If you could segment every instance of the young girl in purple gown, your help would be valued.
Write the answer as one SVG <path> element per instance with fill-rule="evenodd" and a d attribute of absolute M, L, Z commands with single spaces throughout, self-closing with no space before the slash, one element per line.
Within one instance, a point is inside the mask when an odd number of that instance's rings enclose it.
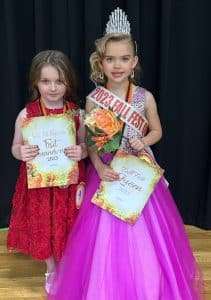
<path fill-rule="evenodd" d="M 109 165 L 113 157 L 114 153 L 106 153 L 101 157 L 91 147 L 89 151 L 90 159 L 87 176 L 87 187 L 83 203 L 72 233 L 68 241 L 65 253 L 59 267 L 48 299 L 65 300 L 194 300 L 203 299 L 202 278 L 188 241 L 184 226 L 165 179 L 162 177 L 156 185 L 135 225 L 131 225 L 92 203 L 91 200 L 101 181 L 114 181 L 119 179 L 119 175 Z M 124 124 L 123 134 L 126 138 L 121 141 L 120 148 L 136 156 L 145 152 L 156 163 L 150 147 L 161 139 L 162 131 L 154 97 L 150 92 L 143 88 L 135 85 L 135 79 L 139 66 L 136 45 L 131 36 L 129 23 L 125 15 L 121 10 L 117 8 L 108 22 L 105 35 L 96 41 L 96 51 L 90 56 L 91 72 L 91 77 L 98 85 L 102 85 L 118 97 L 126 101 L 140 114 L 145 117 L 148 123 L 148 129 L 147 133 L 135 131 L 129 124 Z M 97 106 L 87 98 L 86 109 L 87 113 Z M 115 26 L 116 19 L 120 19 L 120 26 Z"/>

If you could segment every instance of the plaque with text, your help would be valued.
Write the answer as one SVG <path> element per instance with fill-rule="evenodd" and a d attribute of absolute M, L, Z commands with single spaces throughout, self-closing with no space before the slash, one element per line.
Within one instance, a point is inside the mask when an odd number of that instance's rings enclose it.
<path fill-rule="evenodd" d="M 102 181 L 92 200 L 92 202 L 119 218 L 128 223 L 133 224 L 136 222 L 152 192 L 156 184 L 161 177 L 164 171 L 159 167 L 140 158 L 119 150 L 116 154 L 110 165 L 110 167 L 120 174 L 120 180 L 111 182 Z"/>
<path fill-rule="evenodd" d="M 78 163 L 75 161 L 68 158 L 64 153 L 64 148 L 68 146 L 76 145 L 76 131 L 74 119 L 69 113 L 62 114 L 28 118 L 22 119 L 22 131 L 24 144 L 29 144 L 38 145 L 39 149 L 39 154 L 34 159 L 29 161 L 26 163 L 27 171 L 28 188 L 38 188 L 56 186 L 63 186 L 71 184 L 76 184 L 78 181 Z"/>

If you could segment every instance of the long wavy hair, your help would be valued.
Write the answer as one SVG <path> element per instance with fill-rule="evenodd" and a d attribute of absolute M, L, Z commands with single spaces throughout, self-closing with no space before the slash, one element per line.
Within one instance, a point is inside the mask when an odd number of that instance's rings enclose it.
<path fill-rule="evenodd" d="M 29 87 L 31 96 L 29 100 L 31 101 L 40 97 L 40 94 L 37 85 L 40 78 L 41 71 L 44 66 L 50 65 L 54 67 L 58 72 L 61 79 L 65 79 L 66 91 L 65 100 L 70 101 L 76 102 L 78 100 L 77 89 L 76 78 L 74 70 L 72 65 L 68 57 L 63 52 L 55 50 L 45 50 L 38 53 L 32 60 L 29 75 Z"/>
<path fill-rule="evenodd" d="M 102 61 L 104 57 L 106 49 L 107 43 L 112 41 L 115 42 L 128 42 L 131 46 L 133 51 L 133 55 L 136 56 L 137 54 L 137 48 L 136 43 L 133 39 L 131 35 L 119 34 L 107 34 L 103 36 L 103 37 L 96 40 L 95 43 L 96 50 L 90 55 L 90 65 L 91 69 L 90 76 L 91 80 L 96 84 L 105 85 L 105 84 L 107 80 L 103 73 L 102 65 Z M 137 79 L 139 79 L 141 71 L 140 63 L 138 62 L 135 67 L 134 70 L 134 78 L 129 77 L 129 81 L 135 84 Z"/>

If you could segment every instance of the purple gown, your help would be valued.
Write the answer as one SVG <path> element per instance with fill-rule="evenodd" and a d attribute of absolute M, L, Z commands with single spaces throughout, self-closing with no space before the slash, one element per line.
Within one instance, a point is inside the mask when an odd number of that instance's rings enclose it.
<path fill-rule="evenodd" d="M 164 178 L 160 179 L 135 225 L 130 225 L 92 203 L 91 199 L 99 184 L 100 180 L 94 167 L 90 164 L 87 171 L 87 187 L 85 197 L 73 230 L 69 238 L 64 256 L 58 268 L 48 300 L 196 300 L 203 299 L 203 290 L 201 274 L 194 258 L 185 230 L 183 223 Z M 105 154 L 103 158 L 104 163 L 109 163 L 112 158 L 112 154 Z M 144 101 L 144 89 L 139 89 L 141 100 Z"/>

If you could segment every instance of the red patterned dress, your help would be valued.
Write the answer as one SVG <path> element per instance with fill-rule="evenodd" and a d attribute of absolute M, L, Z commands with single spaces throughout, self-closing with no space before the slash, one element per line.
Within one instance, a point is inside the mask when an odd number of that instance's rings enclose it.
<path fill-rule="evenodd" d="M 70 185 L 68 188 L 52 187 L 31 189 L 27 189 L 26 162 L 21 162 L 20 171 L 16 186 L 15 192 L 13 198 L 13 207 L 8 234 L 7 243 L 8 249 L 13 250 L 13 249 L 28 254 L 37 259 L 44 260 L 53 255 L 58 261 L 61 257 L 65 248 L 68 233 L 70 232 L 77 216 L 77 210 L 75 202 L 75 197 L 77 184 Z M 27 117 L 33 117 L 42 115 L 42 113 L 38 99 L 26 105 Z M 84 161 L 79 161 L 79 182 L 85 182 L 85 168 Z M 46 109 L 47 114 L 59 114 L 63 113 L 63 109 Z M 69 109 L 76 109 L 77 107 L 74 103 L 68 102 Z M 75 116 L 76 129 L 79 129 L 79 117 Z"/>

